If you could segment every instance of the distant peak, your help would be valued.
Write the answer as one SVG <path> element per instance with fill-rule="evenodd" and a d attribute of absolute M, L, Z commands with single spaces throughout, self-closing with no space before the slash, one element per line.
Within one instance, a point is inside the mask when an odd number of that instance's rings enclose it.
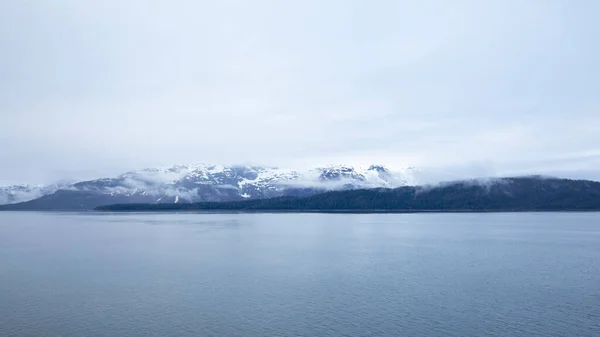
<path fill-rule="evenodd" d="M 380 165 L 371 165 L 368 169 L 369 171 L 386 172 L 388 171 L 384 166 Z"/>

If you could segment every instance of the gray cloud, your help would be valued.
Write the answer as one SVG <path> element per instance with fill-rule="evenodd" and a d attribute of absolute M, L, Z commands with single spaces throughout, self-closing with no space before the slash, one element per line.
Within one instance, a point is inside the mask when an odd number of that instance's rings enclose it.
<path fill-rule="evenodd" d="M 0 2 L 0 130 L 0 184 L 22 182 L 40 183 L 62 178 L 95 178 L 149 166 L 199 162 L 264 164 L 277 166 L 382 163 L 394 167 L 417 166 L 434 176 L 465 177 L 527 173 L 547 173 L 600 179 L 595 153 L 600 153 L 599 75 L 600 27 L 595 17 L 600 7 L 596 1 L 390 1 L 347 2 L 342 0 L 290 2 L 261 0 L 251 1 L 39 1 Z"/>

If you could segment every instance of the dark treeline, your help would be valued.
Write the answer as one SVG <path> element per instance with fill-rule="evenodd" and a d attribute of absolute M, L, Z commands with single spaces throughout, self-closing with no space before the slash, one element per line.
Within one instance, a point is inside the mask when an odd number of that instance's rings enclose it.
<path fill-rule="evenodd" d="M 591 181 L 533 177 L 521 177 L 517 178 L 506 178 L 483 181 L 469 181 L 449 183 L 428 187 L 402 187 L 394 189 L 378 189 L 334 191 L 301 198 L 286 197 L 228 202 L 209 202 L 174 204 L 120 204 L 97 207 L 96 210 L 113 211 L 191 211 L 195 210 L 252 211 L 461 211 L 507 211 L 600 210 L 600 183 Z"/>

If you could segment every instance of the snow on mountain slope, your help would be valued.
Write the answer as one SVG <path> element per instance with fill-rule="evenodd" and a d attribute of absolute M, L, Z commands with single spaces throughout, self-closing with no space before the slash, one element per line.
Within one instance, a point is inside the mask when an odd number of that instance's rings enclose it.
<path fill-rule="evenodd" d="M 358 167 L 341 165 L 303 170 L 286 169 L 267 167 L 236 165 L 225 166 L 217 165 L 199 164 L 195 165 L 181 165 L 128 172 L 114 178 L 105 178 L 73 184 L 69 189 L 111 195 L 146 196 L 153 202 L 184 202 L 238 200 L 244 198 L 265 198 L 286 195 L 300 195 L 314 193 L 321 191 L 358 188 L 395 187 L 413 183 L 410 169 L 391 171 L 382 166 Z"/>
<path fill-rule="evenodd" d="M 302 170 L 242 165 L 216 165 L 198 164 L 144 169 L 125 173 L 113 178 L 103 178 L 80 182 L 65 187 L 48 190 L 23 187 L 22 191 L 12 192 L 10 199 L 4 197 L 8 204 L 37 198 L 35 202 L 51 210 L 56 205 L 63 209 L 78 209 L 104 204 L 130 202 L 165 203 L 209 201 L 226 201 L 284 196 L 305 196 L 331 190 L 384 187 L 389 188 L 414 184 L 413 168 L 392 171 L 382 166 L 355 167 L 346 165 L 339 165 Z"/>

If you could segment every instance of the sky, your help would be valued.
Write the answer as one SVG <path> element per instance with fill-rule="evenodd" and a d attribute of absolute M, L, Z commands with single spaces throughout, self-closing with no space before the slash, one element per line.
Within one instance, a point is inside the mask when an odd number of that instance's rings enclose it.
<path fill-rule="evenodd" d="M 250 164 L 286 167 L 344 164 L 366 165 L 374 163 L 397 167 L 413 166 L 465 177 L 523 174 L 547 174 L 600 180 L 600 21 L 600 1 L 590 0 L 451 0 L 404 1 L 400 0 L 209 1 L 103 0 L 30 0 L 0 2 L 0 184 L 49 182 L 60 179 L 86 179 L 116 175 L 132 169 L 185 163 Z"/>

